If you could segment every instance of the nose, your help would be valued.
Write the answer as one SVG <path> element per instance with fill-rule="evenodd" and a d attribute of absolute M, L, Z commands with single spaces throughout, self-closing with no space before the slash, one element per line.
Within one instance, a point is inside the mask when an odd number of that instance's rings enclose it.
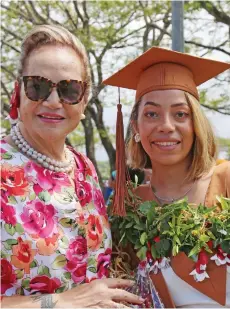
<path fill-rule="evenodd" d="M 62 103 L 60 101 L 56 88 L 53 88 L 51 93 L 47 99 L 43 101 L 43 105 L 46 107 L 47 107 L 51 109 L 58 109 L 62 108 Z"/>
<path fill-rule="evenodd" d="M 170 116 L 171 115 L 164 115 L 166 116 L 162 117 L 161 121 L 159 123 L 157 128 L 158 132 L 165 133 L 170 133 L 174 131 L 175 129 L 175 124 L 173 120 Z"/>

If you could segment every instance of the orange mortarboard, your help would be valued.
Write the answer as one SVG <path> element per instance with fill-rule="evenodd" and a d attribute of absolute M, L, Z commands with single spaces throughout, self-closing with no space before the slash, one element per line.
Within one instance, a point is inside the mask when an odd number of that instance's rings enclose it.
<path fill-rule="evenodd" d="M 153 47 L 147 51 L 113 75 L 102 82 L 105 83 L 103 84 L 136 90 L 136 102 L 146 93 L 154 90 L 177 89 L 183 90 L 188 92 L 195 96 L 199 100 L 198 92 L 196 87 L 230 68 L 230 63 L 221 62 L 194 56 L 157 47 Z"/>
<path fill-rule="evenodd" d="M 221 73 L 230 68 L 230 64 L 213 60 L 198 57 L 157 47 L 153 47 L 110 77 L 103 81 L 103 84 L 136 90 L 136 103 L 145 94 L 154 90 L 179 89 L 189 93 L 199 100 L 197 86 L 198 86 Z M 128 191 L 125 185 L 126 178 L 125 171 L 126 162 L 125 159 L 125 150 L 123 124 L 121 109 L 121 105 L 119 102 L 118 109 L 116 135 L 116 169 L 117 171 L 115 193 L 112 209 L 112 213 L 123 216 L 126 214 L 124 202 L 126 196 L 128 196 Z"/>

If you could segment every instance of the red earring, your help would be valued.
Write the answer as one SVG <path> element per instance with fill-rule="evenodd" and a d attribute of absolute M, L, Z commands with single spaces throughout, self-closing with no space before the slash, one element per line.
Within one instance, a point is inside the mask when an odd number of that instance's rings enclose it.
<path fill-rule="evenodd" d="M 10 102 L 10 108 L 9 117 L 12 123 L 14 123 L 18 121 L 18 109 L 20 105 L 20 87 L 18 81 L 15 81 L 14 91 L 13 91 Z"/>

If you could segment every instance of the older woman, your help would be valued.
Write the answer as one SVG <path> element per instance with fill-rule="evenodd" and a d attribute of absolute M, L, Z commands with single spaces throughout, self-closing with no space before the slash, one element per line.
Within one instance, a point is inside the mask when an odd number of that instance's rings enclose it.
<path fill-rule="evenodd" d="M 139 186 L 136 191 L 137 195 L 145 201 L 155 201 L 160 205 L 170 204 L 187 196 L 189 202 L 197 205 L 202 204 L 210 207 L 216 204 L 216 195 L 230 198 L 230 163 L 226 162 L 219 165 L 215 165 L 216 151 L 216 142 L 210 125 L 200 106 L 197 86 L 229 68 L 230 64 L 200 58 L 163 49 L 153 47 L 145 53 L 109 78 L 103 82 L 110 85 L 132 89 L 136 89 L 136 101 L 131 114 L 132 135 L 128 144 L 128 156 L 131 166 L 135 168 L 152 168 L 152 175 L 150 184 Z M 190 274 L 194 262 L 182 253 L 171 259 L 171 266 L 164 268 L 156 274 L 152 274 L 151 277 L 166 307 L 209 307 L 230 306 L 230 274 L 225 270 L 230 256 L 220 251 L 222 266 L 218 266 L 211 262 L 210 278 L 197 283 Z M 122 187 L 122 169 L 117 174 L 117 193 Z M 124 213 L 122 208 L 115 208 L 116 212 L 120 214 Z M 205 270 L 199 268 L 199 273 Z"/>
<path fill-rule="evenodd" d="M 3 139 L 1 145 L 1 168 L 2 172 L 1 183 L 1 283 L 2 307 L 36 307 L 48 308 L 59 307 L 116 307 L 120 301 L 142 303 L 140 298 L 122 289 L 134 284 L 128 280 L 106 279 L 111 252 L 111 237 L 104 203 L 95 170 L 88 158 L 65 145 L 66 136 L 75 129 L 83 118 L 90 88 L 90 76 L 87 54 L 81 42 L 64 28 L 55 26 L 44 25 L 35 27 L 26 37 L 23 43 L 18 77 L 11 102 L 10 117 L 14 122 L 10 135 Z M 102 277 L 100 281 L 94 280 Z"/>

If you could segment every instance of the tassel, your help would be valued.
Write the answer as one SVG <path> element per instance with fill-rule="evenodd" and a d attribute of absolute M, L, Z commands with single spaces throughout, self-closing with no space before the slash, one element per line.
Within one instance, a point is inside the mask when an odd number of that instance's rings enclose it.
<path fill-rule="evenodd" d="M 128 190 L 126 182 L 127 167 L 126 166 L 125 144 L 124 135 L 123 119 L 122 110 L 122 106 L 120 102 L 120 88 L 118 88 L 119 94 L 119 103 L 117 106 L 117 112 L 116 135 L 116 174 L 115 191 L 112 208 L 111 209 L 112 214 L 120 216 L 124 216 L 126 215 L 125 204 L 125 199 L 128 195 Z"/>

